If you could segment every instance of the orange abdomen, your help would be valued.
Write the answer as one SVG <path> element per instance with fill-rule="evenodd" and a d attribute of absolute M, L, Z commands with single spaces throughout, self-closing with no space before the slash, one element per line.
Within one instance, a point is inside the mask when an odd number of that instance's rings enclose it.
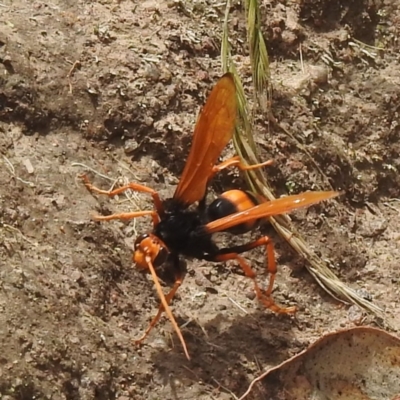
<path fill-rule="evenodd" d="M 231 190 L 223 193 L 208 206 L 207 213 L 209 221 L 214 221 L 232 214 L 247 210 L 259 204 L 263 200 L 257 195 L 249 192 L 238 190 Z M 229 229 L 226 231 L 235 234 L 241 234 L 249 231 L 253 229 L 257 226 L 259 221 L 255 221 L 253 222 L 248 222 L 241 224 Z"/>

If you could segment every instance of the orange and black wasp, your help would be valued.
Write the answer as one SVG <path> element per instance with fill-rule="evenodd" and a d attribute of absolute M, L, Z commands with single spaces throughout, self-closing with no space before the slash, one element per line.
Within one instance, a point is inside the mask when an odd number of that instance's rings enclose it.
<path fill-rule="evenodd" d="M 158 312 L 141 338 L 136 343 L 142 342 L 156 324 L 165 310 L 181 342 L 188 360 L 189 356 L 184 339 L 169 306 L 174 296 L 184 279 L 185 270 L 180 262 L 180 256 L 215 262 L 231 260 L 237 261 L 246 276 L 252 279 L 257 297 L 268 308 L 278 313 L 293 313 L 296 307 L 282 308 L 275 303 L 271 296 L 277 269 L 273 244 L 269 237 L 265 236 L 246 244 L 220 248 L 212 239 L 213 234 L 219 232 L 229 232 L 235 234 L 242 234 L 255 228 L 260 221 L 268 217 L 288 212 L 336 197 L 340 193 L 332 191 L 308 192 L 281 198 L 271 201 L 265 201 L 255 194 L 239 190 L 226 191 L 210 204 L 206 204 L 207 188 L 214 175 L 225 168 L 235 166 L 242 170 L 248 170 L 270 165 L 271 161 L 249 166 L 244 164 L 237 155 L 217 165 L 218 159 L 232 137 L 236 121 L 237 105 L 235 83 L 231 73 L 226 73 L 217 83 L 211 92 L 197 120 L 190 152 L 180 180 L 172 198 L 162 200 L 155 190 L 137 183 L 131 183 L 111 191 L 102 190 L 94 187 L 84 175 L 85 186 L 93 192 L 113 196 L 129 189 L 150 194 L 154 203 L 154 210 L 132 212 L 93 217 L 97 221 L 107 221 L 115 219 L 126 220 L 149 215 L 154 223 L 152 232 L 141 235 L 136 239 L 133 259 L 138 268 L 151 273 L 161 303 Z M 270 277 L 267 289 L 263 292 L 256 281 L 256 274 L 240 254 L 263 245 L 266 249 L 267 267 Z M 166 272 L 163 268 L 167 269 L 174 282 L 172 289 L 165 295 L 158 279 Z"/>

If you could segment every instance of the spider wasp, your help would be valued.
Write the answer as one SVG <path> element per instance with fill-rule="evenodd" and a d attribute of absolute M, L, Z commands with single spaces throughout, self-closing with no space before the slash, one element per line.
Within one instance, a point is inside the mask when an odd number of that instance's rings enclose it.
<path fill-rule="evenodd" d="M 206 204 L 207 187 L 215 174 L 229 167 L 235 166 L 241 170 L 251 170 L 271 164 L 271 161 L 253 165 L 246 165 L 236 156 L 218 164 L 218 158 L 232 137 L 236 121 L 237 108 L 236 91 L 233 75 L 227 72 L 219 80 L 211 92 L 196 122 L 192 144 L 187 161 L 179 182 L 172 198 L 162 200 L 157 192 L 151 188 L 137 183 L 131 183 L 111 191 L 102 190 L 93 186 L 86 176 L 82 177 L 89 191 L 110 196 L 119 194 L 129 189 L 150 194 L 154 204 L 154 210 L 140 211 L 93 217 L 95 221 L 126 220 L 150 215 L 153 222 L 153 231 L 138 236 L 135 242 L 133 259 L 137 267 L 151 274 L 161 303 L 158 312 L 141 338 L 136 343 L 142 342 L 159 320 L 163 312 L 167 314 L 182 344 L 186 357 L 190 359 L 184 339 L 169 306 L 175 294 L 183 281 L 185 272 L 180 263 L 180 256 L 213 262 L 236 260 L 246 276 L 252 279 L 257 297 L 266 307 L 277 313 L 295 313 L 295 307 L 282 308 L 274 302 L 271 295 L 277 270 L 273 244 L 269 237 L 265 236 L 246 244 L 223 248 L 218 247 L 211 237 L 216 232 L 230 232 L 234 234 L 241 234 L 252 230 L 265 218 L 308 206 L 338 196 L 340 192 L 330 191 L 308 192 L 267 201 L 252 193 L 239 190 L 230 190 L 223 193 L 209 205 Z M 260 246 L 265 246 L 269 277 L 269 284 L 265 291 L 261 290 L 256 280 L 256 274 L 240 254 Z M 165 295 L 159 282 L 159 278 L 165 265 L 174 281 L 172 289 Z"/>

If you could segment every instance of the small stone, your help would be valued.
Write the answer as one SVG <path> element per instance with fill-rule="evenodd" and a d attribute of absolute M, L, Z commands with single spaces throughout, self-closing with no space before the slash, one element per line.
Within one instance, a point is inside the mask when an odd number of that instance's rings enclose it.
<path fill-rule="evenodd" d="M 349 308 L 348 313 L 348 317 L 349 321 L 357 325 L 361 324 L 363 319 L 363 313 L 362 309 L 358 306 L 357 305 L 353 305 Z"/>
<path fill-rule="evenodd" d="M 70 342 L 74 344 L 76 344 L 80 343 L 80 339 L 78 337 L 74 336 L 70 336 L 69 339 Z"/>
<path fill-rule="evenodd" d="M 129 139 L 128 141 L 127 139 L 124 145 L 124 150 L 126 154 L 132 153 L 133 152 L 139 147 L 138 142 L 134 139 Z"/>
<path fill-rule="evenodd" d="M 150 343 L 152 344 L 150 344 L 152 348 L 161 349 L 166 349 L 168 346 L 166 341 L 165 338 L 161 337 L 159 337 L 157 338 Z"/>
<path fill-rule="evenodd" d="M 82 277 L 82 275 L 80 271 L 78 270 L 74 270 L 71 274 L 71 278 L 76 282 L 78 282 Z"/>
<path fill-rule="evenodd" d="M 253 300 L 256 298 L 256 294 L 253 290 L 251 291 L 247 291 L 245 295 L 248 299 Z"/>
<path fill-rule="evenodd" d="M 328 69 L 324 66 L 317 66 L 311 65 L 308 67 L 309 69 L 310 76 L 313 82 L 317 84 L 324 84 L 328 82 Z"/>
<path fill-rule="evenodd" d="M 200 276 L 196 275 L 195 280 L 196 285 L 202 287 L 200 286 L 204 286 L 204 284 L 203 280 Z"/>
<path fill-rule="evenodd" d="M 34 169 L 32 164 L 30 160 L 28 159 L 24 159 L 23 162 L 24 165 L 27 170 L 27 171 L 29 174 L 33 174 L 34 173 Z"/>

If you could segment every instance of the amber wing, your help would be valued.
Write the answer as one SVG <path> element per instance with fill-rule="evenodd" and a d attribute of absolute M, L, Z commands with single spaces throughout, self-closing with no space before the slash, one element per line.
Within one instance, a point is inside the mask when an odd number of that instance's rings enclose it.
<path fill-rule="evenodd" d="M 221 77 L 211 92 L 200 114 L 195 127 L 192 146 L 184 169 L 181 178 L 174 195 L 174 199 L 186 206 L 202 199 L 206 191 L 207 184 L 213 168 L 216 163 L 222 151 L 232 137 L 235 125 L 237 108 L 236 97 L 236 92 L 233 75 L 230 72 Z"/>
<path fill-rule="evenodd" d="M 339 195 L 339 192 L 331 191 L 322 191 L 318 192 L 306 192 L 301 194 L 289 196 L 266 202 L 251 208 L 248 210 L 230 215 L 209 223 L 205 227 L 207 233 L 211 233 L 220 232 L 246 222 L 256 221 L 256 220 L 282 214 L 301 208 L 310 206 L 324 200 L 333 198 Z"/>

